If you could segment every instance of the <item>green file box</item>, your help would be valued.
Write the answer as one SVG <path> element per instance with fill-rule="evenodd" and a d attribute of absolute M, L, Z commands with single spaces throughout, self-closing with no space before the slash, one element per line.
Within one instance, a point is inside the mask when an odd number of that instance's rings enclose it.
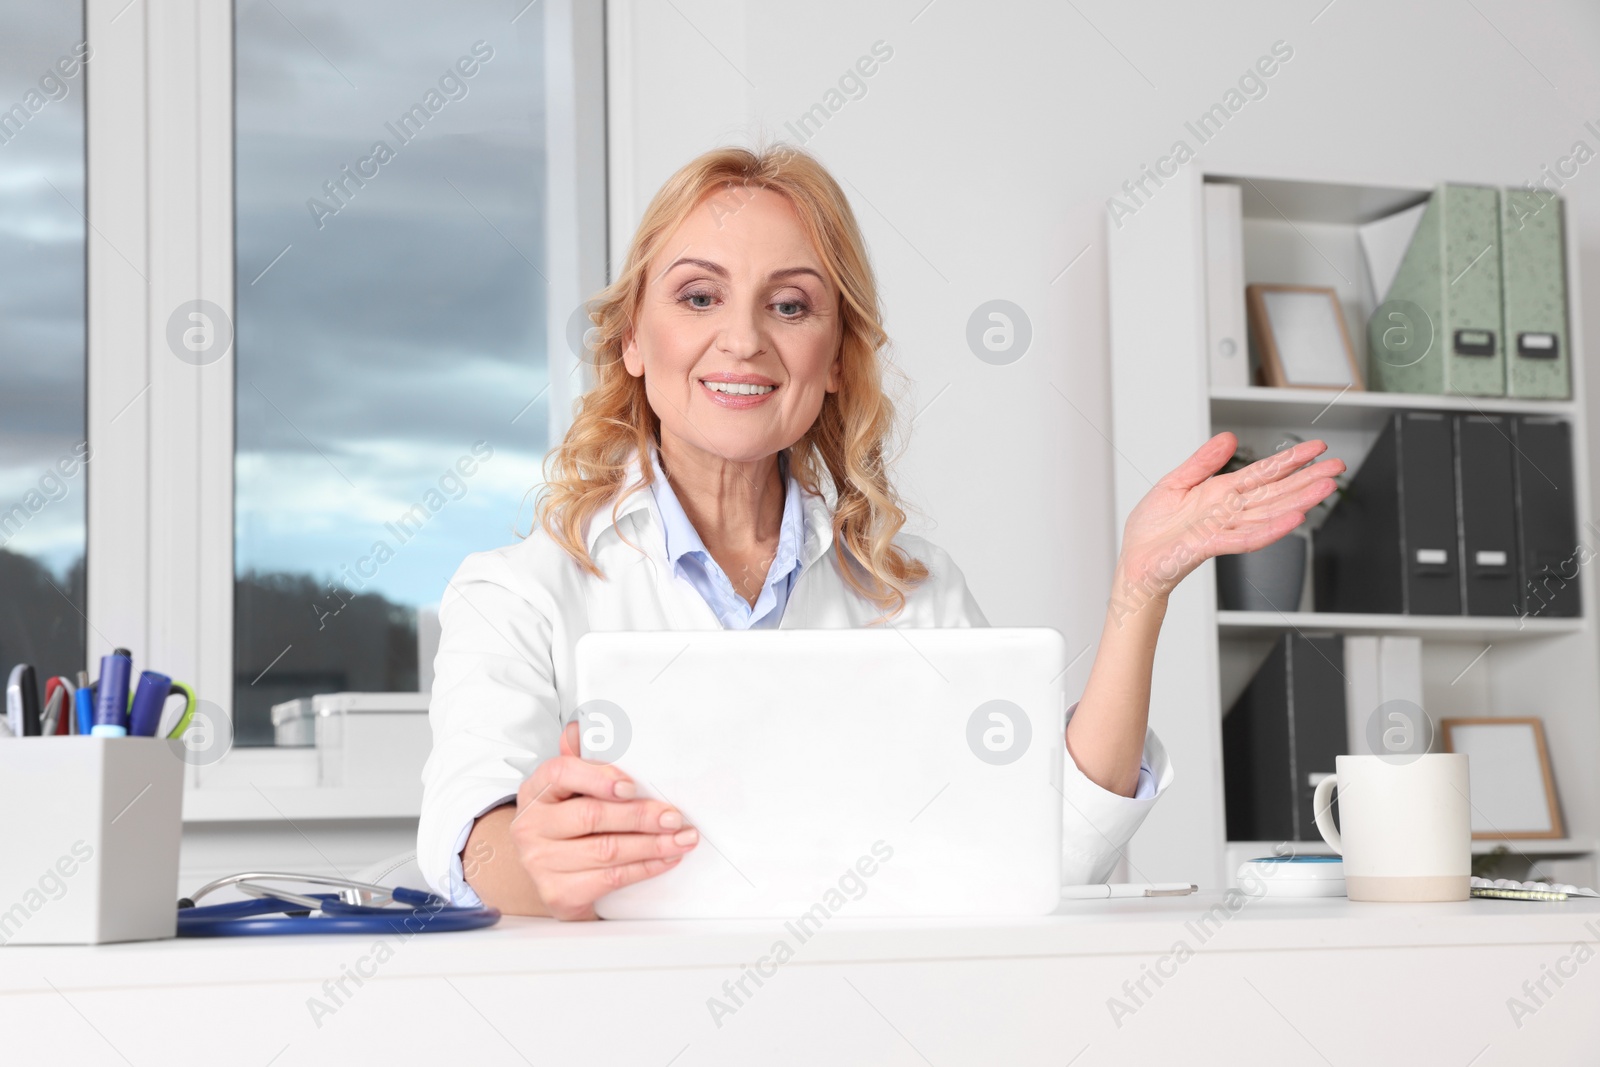
<path fill-rule="evenodd" d="M 1496 188 L 1444 183 L 1433 192 L 1391 287 L 1369 323 L 1369 388 L 1382 391 L 1487 396 L 1504 395 L 1506 373 L 1501 310 L 1500 195 Z M 1426 316 L 1433 343 L 1419 359 L 1385 359 L 1384 332 L 1393 327 L 1392 311 L 1399 301 L 1415 305 Z"/>
<path fill-rule="evenodd" d="M 1501 252 L 1504 333 L 1506 353 L 1506 395 L 1522 398 L 1568 399 L 1571 393 L 1567 319 L 1562 200 L 1552 194 L 1508 187 L 1502 191 Z"/>

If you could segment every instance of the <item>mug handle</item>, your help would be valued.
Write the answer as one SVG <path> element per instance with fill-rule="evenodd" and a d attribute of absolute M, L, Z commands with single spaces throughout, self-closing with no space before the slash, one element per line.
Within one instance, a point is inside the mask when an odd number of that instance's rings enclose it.
<path fill-rule="evenodd" d="M 1314 792 L 1313 803 L 1315 823 L 1324 840 L 1334 851 L 1342 856 L 1342 838 L 1332 819 L 1331 808 L 1332 795 L 1337 783 L 1337 775 L 1329 775 L 1318 782 Z"/>

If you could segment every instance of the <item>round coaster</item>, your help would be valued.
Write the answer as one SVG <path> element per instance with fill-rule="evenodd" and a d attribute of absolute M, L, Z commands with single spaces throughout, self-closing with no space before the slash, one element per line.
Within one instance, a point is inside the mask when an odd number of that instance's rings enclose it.
<path fill-rule="evenodd" d="M 1241 864 L 1237 873 L 1241 888 L 1263 886 L 1263 895 L 1273 897 L 1341 897 L 1347 895 L 1341 857 L 1335 856 L 1277 856 L 1252 859 Z"/>

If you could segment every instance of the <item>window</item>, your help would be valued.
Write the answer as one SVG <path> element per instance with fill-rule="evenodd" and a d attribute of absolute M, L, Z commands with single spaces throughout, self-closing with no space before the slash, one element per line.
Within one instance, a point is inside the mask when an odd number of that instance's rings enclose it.
<path fill-rule="evenodd" d="M 7 670 L 17 662 L 32 662 L 40 678 L 61 673 L 73 678 L 86 661 L 86 484 L 91 453 L 85 435 L 85 268 L 84 63 L 87 56 L 81 7 L 39 2 L 0 5 L 0 428 L 0 666 Z"/>
<path fill-rule="evenodd" d="M 308 0 L 239 1 L 235 9 L 235 378 L 233 711 L 237 744 L 271 744 L 271 705 L 317 692 L 415 690 L 427 679 L 430 611 L 465 554 L 508 543 L 531 519 L 531 497 L 549 437 L 547 382 L 545 7 L 467 0 L 400 15 L 382 0 L 327 5 Z"/>
<path fill-rule="evenodd" d="M 41 676 L 89 670 L 113 647 L 129 647 L 137 663 L 192 684 L 206 713 L 233 719 L 237 744 L 270 744 L 272 704 L 325 691 L 426 689 L 438 602 L 463 556 L 509 543 L 529 527 L 544 456 L 589 380 L 569 333 L 581 303 L 606 283 L 604 5 L 581 0 L 463 0 L 396 7 L 378 0 L 252 0 L 191 4 L 17 1 L 0 6 L 0 669 L 30 661 Z M 226 743 L 188 769 L 193 818 L 235 817 L 265 767 L 297 782 L 303 758 L 256 751 L 229 758 Z"/>

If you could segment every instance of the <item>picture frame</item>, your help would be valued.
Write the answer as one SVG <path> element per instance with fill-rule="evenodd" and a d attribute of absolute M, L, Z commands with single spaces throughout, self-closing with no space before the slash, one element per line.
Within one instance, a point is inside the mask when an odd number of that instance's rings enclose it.
<path fill-rule="evenodd" d="M 1473 839 L 1551 839 L 1564 837 L 1564 829 L 1553 781 L 1542 723 L 1538 717 L 1486 717 L 1478 718 L 1444 718 L 1439 723 L 1445 752 L 1465 752 L 1469 757 Z"/>
<path fill-rule="evenodd" d="M 1246 305 L 1251 340 L 1257 351 L 1263 383 L 1268 387 L 1366 391 L 1364 381 L 1336 290 L 1332 287 L 1255 283 L 1246 286 Z"/>

